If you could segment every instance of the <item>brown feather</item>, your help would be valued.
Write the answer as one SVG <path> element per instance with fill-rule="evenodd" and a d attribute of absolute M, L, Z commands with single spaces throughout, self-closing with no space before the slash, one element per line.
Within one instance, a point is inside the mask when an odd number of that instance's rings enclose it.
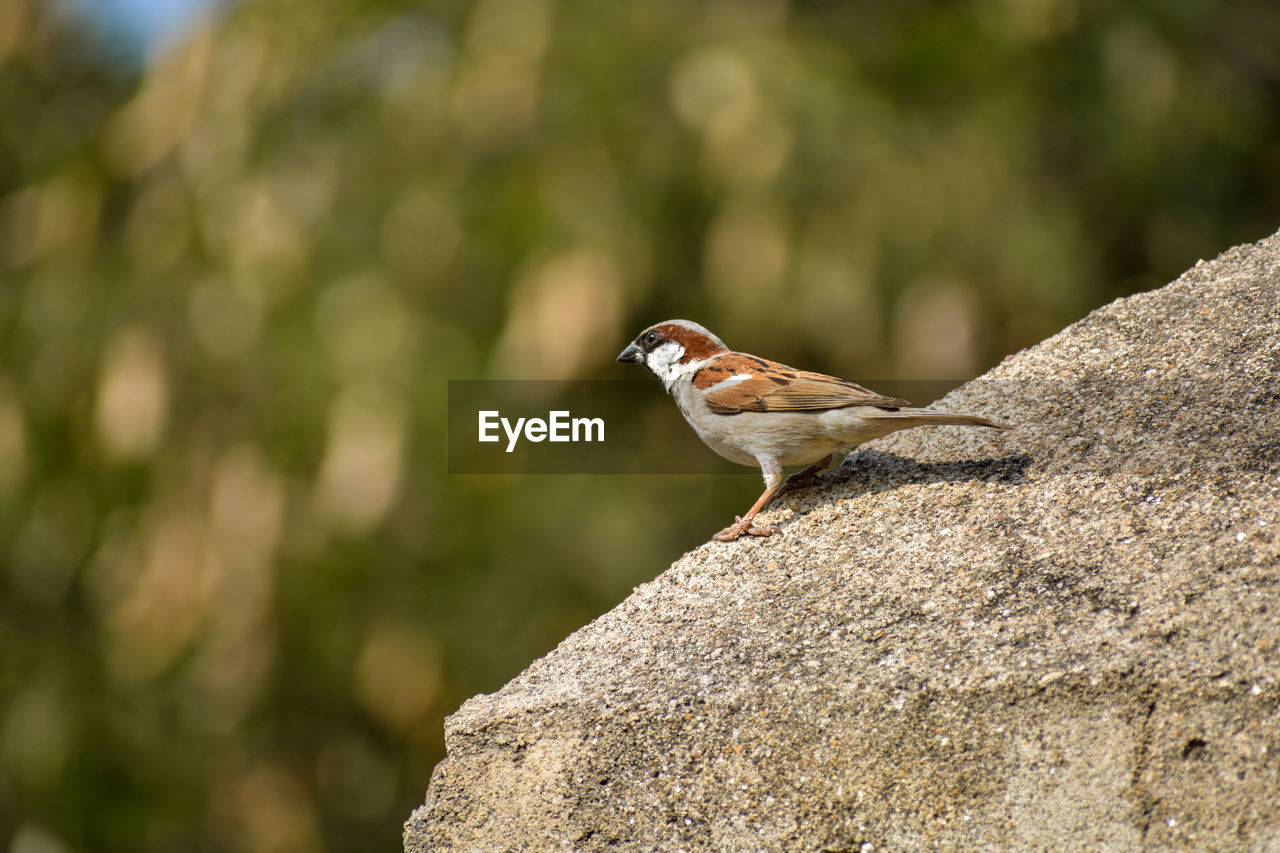
<path fill-rule="evenodd" d="M 870 406 L 890 410 L 909 405 L 905 400 L 879 395 L 852 382 L 823 374 L 799 370 L 739 353 L 725 353 L 693 376 L 694 387 L 704 391 L 734 375 L 747 374 L 752 377 L 730 386 L 708 392 L 704 399 L 710 411 L 720 414 L 732 414 L 744 411 L 809 411 L 835 409 L 857 406 Z"/>
<path fill-rule="evenodd" d="M 686 352 L 681 361 L 687 363 L 706 359 L 727 351 L 719 342 L 677 323 L 668 322 L 656 325 L 652 329 L 662 335 L 664 339 L 676 342 L 685 347 Z"/>

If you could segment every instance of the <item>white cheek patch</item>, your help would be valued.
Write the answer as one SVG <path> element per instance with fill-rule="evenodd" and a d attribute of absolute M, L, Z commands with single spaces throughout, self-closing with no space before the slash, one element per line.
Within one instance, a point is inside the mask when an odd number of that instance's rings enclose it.
<path fill-rule="evenodd" d="M 667 341 L 649 353 L 645 362 L 652 372 L 665 383 L 669 383 L 675 380 L 681 371 L 680 361 L 685 353 L 685 348 L 674 341 Z"/>
<path fill-rule="evenodd" d="M 733 387 L 754 377 L 750 374 L 741 373 L 729 377 L 706 389 L 704 393 L 709 393 Z"/>

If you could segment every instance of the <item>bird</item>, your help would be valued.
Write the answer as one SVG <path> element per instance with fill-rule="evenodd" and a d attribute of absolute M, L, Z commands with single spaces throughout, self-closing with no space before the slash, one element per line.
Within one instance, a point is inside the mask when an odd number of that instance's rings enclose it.
<path fill-rule="evenodd" d="M 779 494 L 813 484 L 821 470 L 862 443 L 908 428 L 931 425 L 961 425 L 1007 430 L 1013 427 L 977 415 L 955 414 L 914 407 L 906 400 L 880 395 L 848 380 L 795 368 L 747 353 L 731 351 L 720 338 L 696 322 L 676 318 L 646 328 L 616 357 L 618 362 L 643 364 L 657 377 L 701 440 L 719 455 L 737 464 L 760 467 L 765 484 L 764 492 L 745 514 L 712 538 L 727 543 L 746 535 L 764 537 L 782 532 L 776 525 L 757 525 L 754 520 Z M 783 481 L 783 467 L 809 466 Z"/>

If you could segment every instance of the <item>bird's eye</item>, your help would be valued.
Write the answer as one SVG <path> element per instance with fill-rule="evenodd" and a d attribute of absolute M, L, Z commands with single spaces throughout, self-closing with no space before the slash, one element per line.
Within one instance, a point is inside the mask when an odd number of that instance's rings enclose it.
<path fill-rule="evenodd" d="M 655 344 L 658 340 L 658 333 L 651 331 L 644 336 L 644 340 L 645 344 L 651 346 Z"/>

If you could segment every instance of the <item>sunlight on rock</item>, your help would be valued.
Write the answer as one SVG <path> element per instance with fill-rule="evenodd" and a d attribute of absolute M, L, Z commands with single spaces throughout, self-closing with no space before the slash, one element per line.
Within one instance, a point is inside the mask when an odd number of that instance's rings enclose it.
<path fill-rule="evenodd" d="M 568 379 L 577 376 L 590 365 L 599 362 L 601 352 L 611 352 L 619 340 L 624 299 L 622 274 L 611 255 L 596 249 L 577 249 L 535 263 L 513 286 L 504 330 L 496 346 L 492 375 L 496 378 Z"/>
<path fill-rule="evenodd" d="M 167 422 L 169 392 L 163 353 L 158 345 L 148 333 L 138 330 L 127 330 L 117 334 L 107 347 L 97 391 L 94 423 L 99 440 L 109 457 L 118 461 L 132 461 L 148 456 L 155 450 Z"/>
<path fill-rule="evenodd" d="M 405 422 L 405 414 L 401 400 L 384 389 L 369 385 L 348 388 L 331 404 L 328 420 L 328 441 L 316 489 L 316 497 L 321 511 L 348 532 L 357 534 L 367 531 L 383 519 L 398 491 L 402 471 Z"/>
<path fill-rule="evenodd" d="M 437 643 L 427 634 L 407 623 L 384 621 L 376 623 L 368 630 L 356 664 L 355 677 L 356 692 L 361 702 L 372 715 L 390 729 L 404 735 L 409 735 L 426 721 L 437 700 L 442 680 L 441 653 Z"/>

